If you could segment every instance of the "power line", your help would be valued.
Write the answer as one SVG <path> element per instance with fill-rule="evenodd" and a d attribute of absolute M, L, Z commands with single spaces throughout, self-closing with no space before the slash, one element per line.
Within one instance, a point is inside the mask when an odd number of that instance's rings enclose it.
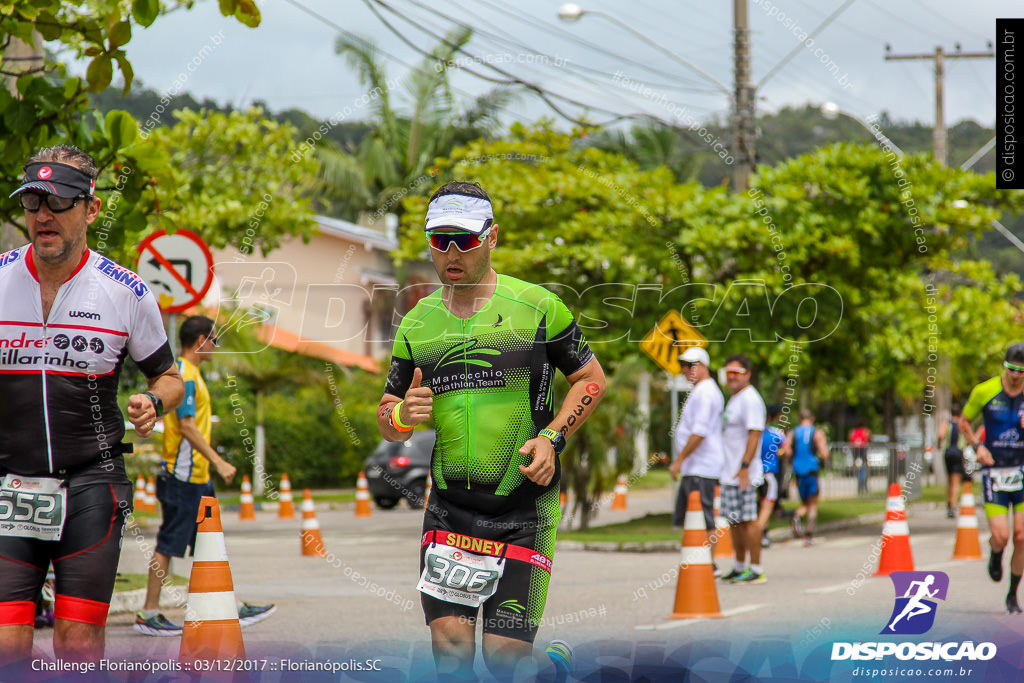
<path fill-rule="evenodd" d="M 954 28 L 959 32 L 963 32 L 979 40 L 986 41 L 991 39 L 991 36 L 977 34 L 970 31 L 964 26 L 953 21 L 938 13 L 936 10 L 920 0 L 911 0 L 920 6 L 923 10 L 950 26 Z"/>
<path fill-rule="evenodd" d="M 879 12 L 902 24 L 915 30 L 926 34 L 941 41 L 947 40 L 947 36 L 941 36 L 916 24 L 909 22 L 899 15 L 894 13 L 879 5 L 873 0 L 865 0 L 865 2 Z"/>
<path fill-rule="evenodd" d="M 648 114 L 630 114 L 624 115 L 605 108 L 587 104 L 560 94 L 551 92 L 536 84 L 522 79 L 494 65 L 482 64 L 488 69 L 500 74 L 502 78 L 487 75 L 454 62 L 448 66 L 454 66 L 468 73 L 490 82 L 510 85 L 519 84 L 537 94 L 553 111 L 567 120 L 578 125 L 591 125 L 604 126 L 621 120 L 636 119 L 654 121 L 676 128 L 673 124 Z M 374 4 L 380 5 L 403 20 L 411 21 L 383 0 L 363 0 L 370 10 L 397 38 L 417 52 L 426 57 L 440 62 L 436 56 L 427 52 L 414 43 L 382 16 Z M 587 122 L 569 114 L 553 101 L 557 99 L 587 110 L 592 110 L 614 116 L 611 120 L 600 123 Z M 443 37 L 424 30 L 424 32 L 456 51 L 464 54 L 476 63 L 481 61 L 477 56 Z"/>

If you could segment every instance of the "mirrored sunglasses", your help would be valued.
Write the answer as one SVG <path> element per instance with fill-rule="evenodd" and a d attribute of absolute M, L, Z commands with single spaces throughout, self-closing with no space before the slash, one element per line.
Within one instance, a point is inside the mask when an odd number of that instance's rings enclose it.
<path fill-rule="evenodd" d="M 468 252 L 481 246 L 490 234 L 491 228 L 489 227 L 478 235 L 466 232 L 438 232 L 434 231 L 425 233 L 427 240 L 431 248 L 439 251 L 446 252 L 453 243 L 460 252 Z"/>
<path fill-rule="evenodd" d="M 40 194 L 29 192 L 24 192 L 19 196 L 22 207 L 30 213 L 37 213 L 40 209 L 44 201 L 48 209 L 51 213 L 60 213 L 65 212 L 75 207 L 80 199 L 89 199 L 88 195 L 81 194 L 72 198 L 66 198 L 51 194 Z"/>
<path fill-rule="evenodd" d="M 1008 361 L 1004 361 L 1004 367 L 1008 370 L 1012 372 L 1019 373 L 1024 373 L 1024 366 L 1021 366 L 1009 363 Z"/>
<path fill-rule="evenodd" d="M 727 368 L 725 371 L 726 375 L 730 375 L 741 376 L 747 373 L 747 369 L 741 369 Z"/>

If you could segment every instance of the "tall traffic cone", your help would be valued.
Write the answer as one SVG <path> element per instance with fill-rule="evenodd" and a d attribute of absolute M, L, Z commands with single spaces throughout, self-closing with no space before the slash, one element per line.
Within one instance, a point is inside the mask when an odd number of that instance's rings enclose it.
<path fill-rule="evenodd" d="M 370 517 L 372 514 L 370 503 L 370 497 L 367 480 L 364 472 L 360 471 L 357 481 L 356 501 L 355 512 L 355 517 Z"/>
<path fill-rule="evenodd" d="M 254 499 L 252 493 L 252 486 L 248 475 L 243 475 L 241 490 L 239 513 L 239 521 L 255 521 Z"/>
<path fill-rule="evenodd" d="M 899 484 L 893 482 L 890 486 L 886 506 L 886 519 L 883 527 L 878 571 L 873 576 L 886 576 L 896 571 L 913 571 L 914 567 L 909 536 L 909 528 L 906 518 L 905 509 Z"/>
<path fill-rule="evenodd" d="M 302 555 L 307 556 L 326 557 L 327 553 L 324 547 L 319 524 L 317 520 L 310 489 L 304 489 L 301 507 L 303 518 L 301 530 Z"/>
<path fill-rule="evenodd" d="M 698 491 L 691 491 L 689 498 L 685 517 L 681 559 L 673 612 L 668 618 L 672 619 L 695 618 L 720 618 L 724 616 L 720 611 L 705 520 Z"/>
<path fill-rule="evenodd" d="M 727 519 L 721 515 L 720 511 L 721 501 L 720 495 L 721 491 L 721 487 L 716 485 L 713 507 L 714 511 L 715 528 L 715 532 L 717 539 L 717 543 L 714 548 L 713 556 L 716 558 L 726 558 L 733 557 L 735 553 L 731 532 L 731 527 Z"/>
<path fill-rule="evenodd" d="M 155 513 L 157 510 L 157 504 L 155 478 L 152 476 L 149 476 L 145 488 L 145 511 Z"/>
<path fill-rule="evenodd" d="M 627 478 L 625 473 L 620 473 L 614 491 L 614 497 L 610 509 L 613 510 L 627 510 Z"/>
<path fill-rule="evenodd" d="M 279 488 L 279 502 L 278 519 L 295 519 L 295 512 L 291 486 L 288 473 L 282 473 Z"/>
<path fill-rule="evenodd" d="M 426 509 L 429 498 L 432 488 L 432 473 L 428 472 L 425 489 L 423 505 L 424 509 Z"/>
<path fill-rule="evenodd" d="M 179 658 L 186 661 L 209 660 L 245 659 L 245 653 L 218 505 L 216 497 L 204 496 L 201 500 L 197 517 L 198 527 L 194 549 L 194 558 L 190 576 L 186 610 L 186 620 L 183 626 Z"/>
<path fill-rule="evenodd" d="M 133 502 L 133 508 L 135 512 L 146 512 L 146 478 L 141 474 L 139 474 L 136 481 Z"/>
<path fill-rule="evenodd" d="M 961 497 L 959 513 L 957 519 L 957 535 L 952 559 L 961 560 L 983 559 L 980 543 L 977 518 L 974 505 L 975 501 L 972 490 L 972 482 L 968 480 L 964 485 L 964 489 Z"/>

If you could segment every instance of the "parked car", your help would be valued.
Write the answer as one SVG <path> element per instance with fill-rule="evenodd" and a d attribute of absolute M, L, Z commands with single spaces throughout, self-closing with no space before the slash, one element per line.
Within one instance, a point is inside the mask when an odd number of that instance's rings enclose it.
<path fill-rule="evenodd" d="M 409 440 L 402 442 L 392 442 L 382 441 L 365 462 L 364 469 L 367 477 L 369 492 L 377 506 L 383 509 L 390 509 L 395 507 L 404 497 L 411 508 L 422 508 L 425 502 L 426 482 L 429 470 L 431 454 L 435 440 L 435 432 L 431 430 L 415 430 Z"/>

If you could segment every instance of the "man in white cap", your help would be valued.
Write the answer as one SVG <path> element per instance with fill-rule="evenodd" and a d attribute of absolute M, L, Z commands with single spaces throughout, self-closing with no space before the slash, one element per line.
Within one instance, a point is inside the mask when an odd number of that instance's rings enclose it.
<path fill-rule="evenodd" d="M 541 658 L 533 663 L 533 647 L 545 605 L 559 518 L 560 455 L 573 434 L 594 411 L 607 385 L 601 366 L 565 304 L 547 289 L 494 272 L 490 252 L 498 246 L 498 228 L 488 194 L 476 183 L 453 181 L 438 189 L 428 203 L 425 228 L 432 259 L 442 287 L 421 300 L 403 319 L 397 332 L 386 389 L 378 410 L 378 427 L 387 441 L 407 441 L 414 427 L 432 418 L 437 432 L 431 463 L 433 486 L 424 517 L 418 590 L 431 637 L 439 679 L 465 681 L 480 680 L 474 668 L 476 621 L 482 621 L 482 654 L 487 668 L 498 680 L 527 679 L 530 666 L 540 666 L 538 680 L 566 680 L 571 670 L 572 652 L 564 642 L 556 641 L 546 650 L 555 670 Z M 552 388 L 556 370 L 563 373 L 570 386 L 561 404 L 555 402 Z"/>
<path fill-rule="evenodd" d="M 690 347 L 680 357 L 687 379 L 694 387 L 684 405 L 674 434 L 673 445 L 674 458 L 669 468 L 673 481 L 682 476 L 672 522 L 676 526 L 683 526 L 690 491 L 699 492 L 712 552 L 717 540 L 713 507 L 715 491 L 724 463 L 724 454 L 722 440 L 722 418 L 724 407 L 724 398 L 716 383 L 711 379 L 709 355 L 702 347 Z"/>

